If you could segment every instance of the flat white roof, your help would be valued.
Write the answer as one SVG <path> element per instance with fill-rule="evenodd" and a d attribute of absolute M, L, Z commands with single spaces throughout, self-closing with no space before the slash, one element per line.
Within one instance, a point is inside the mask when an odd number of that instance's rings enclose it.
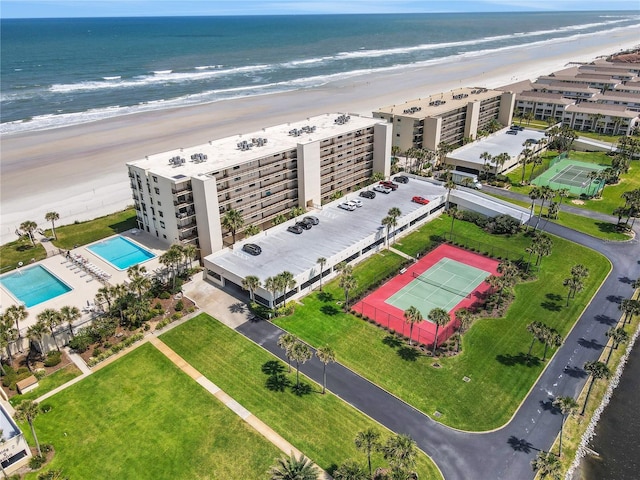
<path fill-rule="evenodd" d="M 168 178 L 178 176 L 193 177 L 218 171 L 225 168 L 294 149 L 300 144 L 306 144 L 365 128 L 384 122 L 379 119 L 351 114 L 331 113 L 308 118 L 304 120 L 263 128 L 262 130 L 220 139 L 203 144 L 150 155 L 143 159 L 130 162 L 128 164 Z M 206 161 L 194 161 L 191 157 L 199 154 L 206 155 Z M 169 162 L 174 157 L 185 159 L 184 163 L 176 165 Z M 247 141 L 248 149 L 242 150 L 237 144 Z M 348 121 L 342 123 L 335 120 L 346 117 Z M 295 130 L 300 134 L 296 136 L 289 133 Z"/>
<path fill-rule="evenodd" d="M 490 136 L 463 146 L 449 154 L 451 158 L 469 163 L 476 164 L 481 170 L 484 162 L 479 156 L 486 151 L 494 157 L 502 153 L 508 153 L 512 158 L 518 156 L 524 148 L 523 143 L 528 139 L 533 139 L 537 141 L 545 137 L 544 132 L 538 130 L 526 129 L 515 135 L 507 134 L 508 129 L 504 129 Z"/>
<path fill-rule="evenodd" d="M 470 102 L 486 100 L 501 95 L 502 91 L 488 89 L 480 87 L 465 87 L 445 92 L 431 95 L 427 97 L 411 100 L 401 104 L 382 107 L 376 110 L 376 112 L 397 115 L 401 115 L 418 119 L 430 117 L 436 117 L 443 114 L 466 105 Z"/>

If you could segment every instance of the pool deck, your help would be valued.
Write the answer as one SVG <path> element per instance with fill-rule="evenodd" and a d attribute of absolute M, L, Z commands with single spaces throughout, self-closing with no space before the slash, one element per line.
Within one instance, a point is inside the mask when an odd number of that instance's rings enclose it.
<path fill-rule="evenodd" d="M 96 293 L 103 284 L 62 255 L 56 255 L 35 263 L 42 265 L 61 280 L 71 287 L 71 291 L 27 309 L 29 314 L 26 320 L 20 324 L 22 336 L 24 336 L 28 327 L 36 323 L 38 314 L 47 308 L 59 309 L 66 305 L 78 307 L 83 313 L 83 317 L 78 323 L 88 320 L 91 316 L 91 312 L 86 311 L 88 304 L 93 304 Z M 138 244 L 157 256 L 141 264 L 151 273 L 156 269 L 160 268 L 159 257 L 166 251 L 166 247 L 157 239 L 143 232 L 139 232 L 134 235 L 130 231 L 119 234 Z M 71 250 L 72 254 L 80 255 L 88 261 L 110 275 L 108 283 L 112 285 L 123 283 L 127 278 L 126 271 L 118 270 L 98 256 L 94 254 L 84 246 Z M 19 303 L 4 287 L 0 287 L 0 308 L 3 312 L 7 307 Z M 24 268 L 33 264 L 28 264 Z"/>

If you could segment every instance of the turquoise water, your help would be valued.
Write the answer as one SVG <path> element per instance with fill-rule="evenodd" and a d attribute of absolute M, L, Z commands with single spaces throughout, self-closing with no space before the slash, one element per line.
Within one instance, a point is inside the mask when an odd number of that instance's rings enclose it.
<path fill-rule="evenodd" d="M 42 303 L 72 290 L 68 285 L 40 265 L 36 266 L 17 270 L 0 278 L 0 284 L 28 308 Z"/>
<path fill-rule="evenodd" d="M 155 257 L 154 254 L 121 236 L 118 236 L 90 246 L 86 247 L 91 251 L 119 270 L 125 270 L 131 266 L 148 260 Z"/>

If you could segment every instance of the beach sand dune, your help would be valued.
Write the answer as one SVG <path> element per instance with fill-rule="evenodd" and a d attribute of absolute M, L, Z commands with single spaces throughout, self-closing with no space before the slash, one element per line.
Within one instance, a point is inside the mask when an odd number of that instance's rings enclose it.
<path fill-rule="evenodd" d="M 348 112 L 370 115 L 373 109 L 465 86 L 492 88 L 550 73 L 563 67 L 569 62 L 583 62 L 635 46 L 638 42 L 636 30 L 626 29 L 604 34 L 552 43 L 536 44 L 473 56 L 444 64 L 409 68 L 391 73 L 354 77 L 311 89 L 124 116 L 63 128 L 7 135 L 2 139 L 0 241 L 4 243 L 15 239 L 15 230 L 24 220 L 33 220 L 45 228 L 44 214 L 50 210 L 60 213 L 60 224 L 89 219 L 118 210 L 132 203 L 125 163 L 153 153 L 194 145 L 231 135 L 256 131 L 264 127 L 298 120 L 314 115 L 331 112 Z"/>

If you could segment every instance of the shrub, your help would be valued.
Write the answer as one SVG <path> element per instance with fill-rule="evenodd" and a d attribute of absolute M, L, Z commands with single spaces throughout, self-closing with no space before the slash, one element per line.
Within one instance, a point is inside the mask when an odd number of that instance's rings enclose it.
<path fill-rule="evenodd" d="M 176 312 L 182 311 L 184 308 L 184 302 L 181 300 L 179 300 L 175 305 L 174 309 L 175 309 Z"/>
<path fill-rule="evenodd" d="M 88 348 L 93 342 L 90 334 L 86 330 L 82 330 L 69 342 L 69 346 L 75 351 L 79 353 L 85 352 Z"/>
<path fill-rule="evenodd" d="M 194 313 L 195 311 L 195 307 L 191 306 L 192 307 L 189 307 L 187 311 L 189 312 L 187 313 Z"/>
<path fill-rule="evenodd" d="M 58 469 L 54 470 L 47 470 L 49 471 L 39 473 L 37 477 L 37 480 L 68 480 L 68 477 L 67 477 L 62 474 L 62 470 Z"/>
<path fill-rule="evenodd" d="M 34 455 L 29 461 L 29 466 L 32 470 L 36 470 L 42 467 L 46 461 L 46 459 L 44 456 L 40 456 Z"/>
<path fill-rule="evenodd" d="M 169 322 L 167 321 L 169 320 L 165 319 L 159 322 L 158 323 L 155 328 L 156 330 L 160 330 L 166 326 L 167 326 Z"/>
<path fill-rule="evenodd" d="M 156 310 L 163 310 L 162 304 L 159 302 L 157 302 L 154 306 L 153 308 Z"/>
<path fill-rule="evenodd" d="M 170 292 L 166 291 L 164 291 L 159 294 L 158 298 L 165 300 L 172 298 Z"/>
<path fill-rule="evenodd" d="M 176 312 L 177 313 L 172 314 L 171 316 L 171 320 L 174 321 L 175 321 L 181 318 L 181 314 Z"/>
<path fill-rule="evenodd" d="M 61 352 L 55 350 L 48 353 L 46 358 L 44 362 L 45 367 L 52 367 L 59 364 L 61 361 Z"/>
<path fill-rule="evenodd" d="M 488 220 L 484 229 L 490 233 L 495 234 L 514 234 L 518 232 L 520 228 L 520 222 L 516 219 L 506 214 L 502 214 Z"/>

